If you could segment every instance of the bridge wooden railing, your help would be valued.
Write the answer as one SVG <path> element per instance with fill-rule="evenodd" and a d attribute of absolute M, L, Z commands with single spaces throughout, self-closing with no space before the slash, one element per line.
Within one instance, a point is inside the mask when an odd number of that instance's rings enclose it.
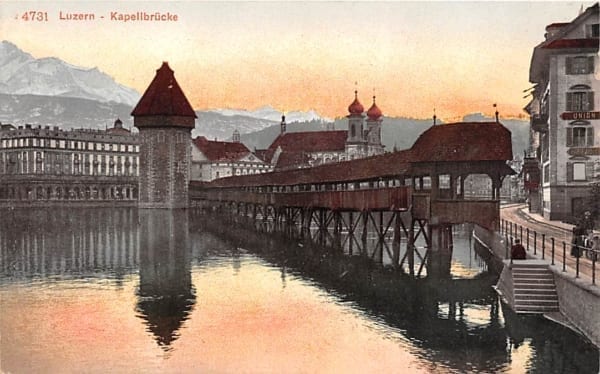
<path fill-rule="evenodd" d="M 391 187 L 387 188 L 335 191 L 278 192 L 258 192 L 238 190 L 218 189 L 195 189 L 190 191 L 190 200 L 200 200 L 224 202 L 233 202 L 251 204 L 272 205 L 278 207 L 303 207 L 322 208 L 334 210 L 363 211 L 369 210 L 373 211 L 382 210 L 405 211 L 410 208 L 411 200 L 411 187 Z"/>

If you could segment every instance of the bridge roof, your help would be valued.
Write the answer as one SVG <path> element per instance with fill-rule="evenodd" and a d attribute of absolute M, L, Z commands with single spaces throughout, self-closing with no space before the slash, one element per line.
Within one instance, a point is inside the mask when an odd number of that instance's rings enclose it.
<path fill-rule="evenodd" d="M 504 161 L 513 159 L 512 151 L 511 134 L 509 130 L 501 124 L 496 122 L 461 122 L 432 126 L 420 135 L 411 148 L 411 162 L 450 162 L 473 161 Z"/>
<path fill-rule="evenodd" d="M 321 165 L 313 167 L 273 172 L 269 173 L 222 178 L 210 182 L 210 186 L 215 187 L 260 186 L 280 186 L 302 184 L 331 183 L 372 180 L 384 177 L 407 174 L 411 164 L 407 161 L 410 151 L 401 151 L 390 154 L 385 154 L 361 159 Z"/>
<path fill-rule="evenodd" d="M 374 180 L 387 177 L 410 176 L 412 166 L 420 163 L 443 162 L 454 162 L 458 164 L 477 166 L 477 173 L 482 165 L 473 165 L 481 161 L 498 163 L 498 172 L 502 174 L 511 174 L 515 173 L 504 162 L 512 159 L 511 132 L 498 122 L 464 122 L 458 123 L 432 126 L 421 135 L 410 149 L 360 159 L 321 165 L 315 167 L 272 172 L 263 174 L 229 177 L 216 180 L 207 184 L 212 187 L 263 186 L 278 186 L 304 184 L 333 183 Z"/>

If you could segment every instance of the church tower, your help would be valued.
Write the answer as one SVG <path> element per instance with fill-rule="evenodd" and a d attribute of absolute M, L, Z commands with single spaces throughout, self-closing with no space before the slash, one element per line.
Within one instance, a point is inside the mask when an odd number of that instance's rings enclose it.
<path fill-rule="evenodd" d="M 286 124 L 285 115 L 282 115 L 282 119 L 280 125 L 280 132 L 282 135 L 286 133 Z"/>
<path fill-rule="evenodd" d="M 173 70 L 168 66 L 167 62 L 163 62 L 162 66 L 157 70 L 155 76 L 131 114 L 134 118 L 134 124 L 139 130 L 140 143 L 139 196 L 139 208 L 160 208 L 165 209 L 188 208 L 188 187 L 190 179 L 191 131 L 194 127 L 196 115 L 180 87 L 175 79 Z"/>
<path fill-rule="evenodd" d="M 384 148 L 381 142 L 381 135 L 382 113 L 376 104 L 375 99 L 377 98 L 373 95 L 373 104 L 367 112 L 367 121 L 366 119 L 367 126 L 368 156 L 383 154 Z"/>
<path fill-rule="evenodd" d="M 346 151 L 347 159 L 361 158 L 365 156 L 366 146 L 366 142 L 364 136 L 364 114 L 363 116 L 364 109 L 363 105 L 359 102 L 357 95 L 357 91 L 355 91 L 355 100 L 348 106 L 349 115 L 347 116 L 348 120 L 348 135 L 346 143 Z"/>

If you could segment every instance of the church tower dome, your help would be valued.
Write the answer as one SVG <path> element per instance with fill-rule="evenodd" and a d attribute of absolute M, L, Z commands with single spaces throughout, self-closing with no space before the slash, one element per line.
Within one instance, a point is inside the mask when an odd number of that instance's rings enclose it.
<path fill-rule="evenodd" d="M 348 108 L 350 115 L 360 115 L 364 112 L 364 108 L 362 104 L 359 101 L 357 97 L 357 92 L 355 89 L 355 98 Z"/>
<path fill-rule="evenodd" d="M 373 103 L 369 110 L 367 111 L 367 115 L 370 120 L 375 120 L 379 119 L 382 115 L 382 112 L 378 106 L 377 106 L 375 101 L 376 97 L 374 95 L 373 98 Z"/>

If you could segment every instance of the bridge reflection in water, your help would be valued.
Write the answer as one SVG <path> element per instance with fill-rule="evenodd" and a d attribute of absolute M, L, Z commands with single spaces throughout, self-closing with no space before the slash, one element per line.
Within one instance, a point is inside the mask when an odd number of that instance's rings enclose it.
<path fill-rule="evenodd" d="M 383 267 L 360 253 L 336 252 L 318 243 L 319 240 L 294 239 L 274 229 L 263 227 L 269 234 L 236 224 L 234 229 L 229 225 L 214 219 L 214 215 L 208 219 L 194 218 L 194 229 L 203 232 L 211 232 L 231 246 L 231 251 L 249 249 L 282 270 L 282 279 L 291 274 L 311 279 L 324 289 L 340 298 L 340 302 L 347 302 L 388 326 L 401 331 L 404 336 L 423 350 L 422 354 L 436 362 L 444 363 L 458 370 L 495 372 L 503 370 L 512 359 L 512 352 L 525 341 L 529 341 L 535 363 L 530 367 L 545 373 L 580 372 L 593 372 L 597 369 L 598 353 L 592 345 L 583 343 L 574 333 L 540 318 L 519 316 L 500 304 L 496 292 L 490 287 L 496 283 L 498 275 L 488 271 L 484 263 L 481 272 L 471 278 L 455 278 L 435 273 L 421 279 L 390 267 Z M 366 251 L 371 253 L 377 249 L 367 247 Z"/>
<path fill-rule="evenodd" d="M 459 371 L 502 371 L 512 367 L 510 363 L 525 351 L 528 370 L 540 372 L 598 372 L 598 352 L 562 327 L 534 318 L 524 318 L 505 313 L 490 287 L 497 277 L 481 266 L 477 274 L 463 280 L 453 275 L 416 277 L 373 261 L 362 252 L 334 251 L 307 238 L 291 238 L 279 232 L 267 234 L 239 224 L 233 228 L 213 216 L 207 217 L 191 212 L 138 211 L 133 209 L 55 210 L 11 211 L 0 215 L 0 275 L 4 284 L 17 283 L 32 284 L 39 280 L 55 279 L 110 280 L 117 284 L 139 274 L 134 311 L 158 345 L 165 351 L 176 351 L 178 338 L 198 332 L 184 328 L 187 320 L 195 316 L 196 303 L 203 298 L 201 293 L 196 294 L 193 275 L 210 272 L 208 265 L 219 257 L 232 267 L 233 275 L 243 272 L 249 258 L 258 257 L 280 271 L 282 288 L 293 279 L 301 279 L 324 291 L 333 302 L 344 304 L 373 321 L 386 334 L 399 334 L 411 344 L 412 349 L 432 365 Z M 465 249 L 457 242 L 454 254 Z M 516 349 L 519 345 L 528 345 L 528 350 Z M 217 291 L 227 295 L 228 289 Z"/>

